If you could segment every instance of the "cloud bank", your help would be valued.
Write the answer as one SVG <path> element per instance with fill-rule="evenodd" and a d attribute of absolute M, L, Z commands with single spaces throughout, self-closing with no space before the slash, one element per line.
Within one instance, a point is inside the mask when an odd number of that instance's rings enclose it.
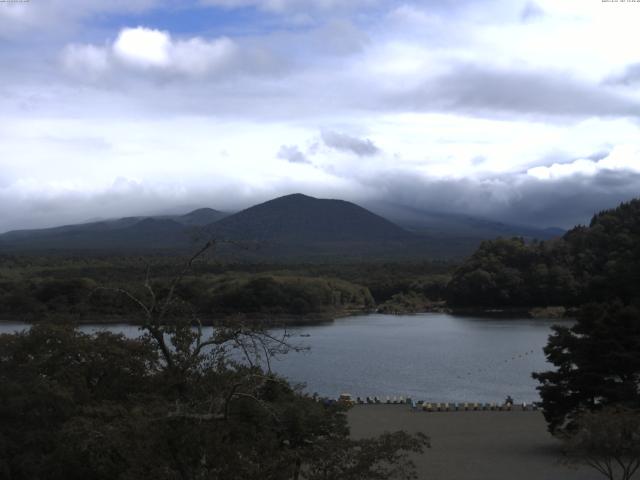
<path fill-rule="evenodd" d="M 0 91 L 0 230 L 200 206 L 235 210 L 279 195 L 298 192 L 364 202 L 388 201 L 422 209 L 466 213 L 511 222 L 564 227 L 587 220 L 596 211 L 640 194 L 639 143 L 640 88 L 636 37 L 640 11 L 637 5 L 590 0 L 485 0 L 481 1 L 309 0 L 114 0 L 51 0 L 46 2 L 0 3 L 0 67 L 4 73 Z"/>
<path fill-rule="evenodd" d="M 88 74 L 95 78 L 111 71 L 118 70 L 141 75 L 150 74 L 179 75 L 189 77 L 219 76 L 251 69 L 260 66 L 251 62 L 250 52 L 243 51 L 237 43 L 227 37 L 208 39 L 193 37 L 185 39 L 174 39 L 169 32 L 142 27 L 123 28 L 112 43 L 105 46 L 98 46 L 90 44 L 69 44 L 62 53 L 62 64 L 72 73 L 83 75 Z"/>

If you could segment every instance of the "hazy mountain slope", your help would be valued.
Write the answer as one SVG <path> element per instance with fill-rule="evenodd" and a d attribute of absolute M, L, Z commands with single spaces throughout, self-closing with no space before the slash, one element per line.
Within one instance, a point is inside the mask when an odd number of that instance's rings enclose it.
<path fill-rule="evenodd" d="M 135 250 L 158 249 L 187 249 L 192 243 L 192 235 L 198 228 L 224 217 L 224 213 L 204 207 L 184 215 L 156 217 L 131 217 L 35 230 L 23 230 L 8 232 L 0 236 L 0 249 L 12 251 L 37 250 L 41 251 L 52 250 Z"/>
<path fill-rule="evenodd" d="M 217 221 L 227 216 L 228 214 L 209 208 L 200 208 L 184 215 L 179 215 L 167 217 L 166 218 L 173 220 L 184 225 L 193 226 L 204 226 Z"/>
<path fill-rule="evenodd" d="M 102 222 L 85 226 L 72 226 L 42 231 L 32 231 L 10 232 L 0 237 L 0 247 L 4 250 L 16 251 L 35 250 L 41 251 L 58 250 L 129 250 L 162 249 L 181 247 L 188 245 L 189 237 L 186 226 L 172 220 L 147 218 L 130 225 L 110 228 Z"/>
<path fill-rule="evenodd" d="M 407 230 L 432 237 L 441 236 L 451 238 L 484 240 L 499 237 L 523 237 L 529 239 L 535 238 L 543 240 L 560 236 L 566 232 L 562 229 L 556 228 L 539 229 L 527 226 L 508 224 L 487 219 L 462 214 L 446 213 L 394 204 L 374 204 L 370 206 L 371 210 L 387 218 Z"/>
<path fill-rule="evenodd" d="M 235 240 L 258 246 L 253 251 L 254 257 L 287 257 L 395 255 L 399 252 L 406 253 L 408 243 L 416 243 L 417 237 L 394 224 L 354 204 L 340 200 L 322 200 L 298 194 L 278 198 L 225 217 L 223 213 L 210 209 L 199 209 L 185 215 L 149 218 L 135 217 L 39 230 L 10 232 L 0 237 L 0 248 L 4 250 L 125 250 L 166 249 L 183 250 L 193 245 L 193 236 L 200 230 L 200 238 L 210 237 Z M 203 224 L 208 225 L 203 229 L 199 229 Z"/>
<path fill-rule="evenodd" d="M 406 229 L 358 205 L 342 200 L 319 199 L 300 194 L 293 194 L 271 200 L 231 215 L 207 208 L 198 209 L 184 215 L 149 217 L 131 217 L 44 229 L 15 231 L 0 235 L 0 251 L 113 251 L 117 252 L 155 250 L 183 251 L 208 238 L 234 240 L 250 247 L 244 250 L 219 244 L 218 255 L 253 260 L 306 259 L 311 260 L 332 260 L 340 258 L 361 258 L 392 259 L 465 257 L 475 250 L 482 240 L 498 237 L 523 236 L 527 238 L 549 238 L 549 231 L 521 228 L 464 216 L 459 216 L 391 206 L 385 211 L 393 218 L 398 218 Z"/>

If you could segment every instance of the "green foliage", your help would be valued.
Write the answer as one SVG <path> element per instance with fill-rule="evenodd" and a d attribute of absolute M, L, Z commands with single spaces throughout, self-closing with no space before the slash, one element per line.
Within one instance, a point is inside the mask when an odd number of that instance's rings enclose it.
<path fill-rule="evenodd" d="M 454 274 L 448 288 L 448 301 L 454 306 L 518 307 L 558 305 L 571 306 L 580 305 L 586 301 L 607 301 L 615 297 L 627 302 L 637 297 L 640 290 L 640 200 L 633 200 L 616 208 L 596 215 L 588 227 L 576 227 L 559 239 L 546 242 L 525 243 L 524 239 L 499 239 L 482 243 L 480 247 Z"/>
<path fill-rule="evenodd" d="M 225 282 L 221 285 L 213 288 L 207 296 L 206 310 L 213 312 L 231 313 L 240 311 L 248 313 L 291 314 L 305 314 L 323 311 L 327 309 L 348 307 L 365 309 L 373 307 L 373 299 L 367 289 L 344 281 L 333 279 L 320 279 L 300 277 L 268 276 L 261 276 L 238 281 Z"/>
<path fill-rule="evenodd" d="M 294 390 L 287 382 L 255 366 L 235 363 L 225 353 L 234 344 L 268 340 L 254 329 L 221 328 L 207 341 L 182 321 L 161 326 L 151 321 L 144 336 L 135 340 L 107 333 L 87 335 L 67 326 L 38 325 L 23 333 L 0 336 L 0 474 L 13 480 L 52 479 L 220 479 L 313 479 L 416 478 L 405 452 L 420 452 L 426 444 L 426 438 L 399 433 L 366 442 L 349 440 L 343 407 L 321 403 Z M 321 474 L 324 461 L 340 476 Z M 370 472 L 389 472 L 389 477 L 371 476 Z"/>
<path fill-rule="evenodd" d="M 420 295 L 435 301 L 443 298 L 452 265 L 444 263 L 395 263 L 317 264 L 222 264 L 212 258 L 203 257 L 198 260 L 180 286 L 180 296 L 191 304 L 202 317 L 208 320 L 236 314 L 266 317 L 282 320 L 295 316 L 325 317 L 348 312 L 374 310 L 376 303 L 384 303 L 396 294 Z M 140 284 L 150 272 L 156 289 L 166 288 L 182 259 L 166 256 L 123 257 L 105 256 L 83 257 L 16 257 L 0 256 L 0 317 L 16 320 L 36 321 L 72 319 L 76 321 L 129 321 L 137 313 L 137 306 L 115 290 L 123 288 L 140 296 L 147 294 Z"/>
<path fill-rule="evenodd" d="M 413 291 L 408 292 L 410 293 L 399 293 L 394 295 L 377 309 L 379 313 L 396 314 L 409 314 L 436 310 L 443 307 L 442 302 L 433 302 L 424 296 Z"/>
<path fill-rule="evenodd" d="M 2 453 L 2 469 L 11 474 L 4 478 L 81 478 L 70 469 L 65 477 L 64 461 L 60 457 L 60 450 L 66 451 L 80 446 L 79 452 L 90 453 L 90 448 L 67 443 L 75 428 L 94 426 L 98 430 L 91 435 L 99 437 L 110 436 L 109 421 L 116 421 L 136 404 L 143 404 L 153 389 L 153 375 L 157 365 L 157 357 L 146 342 L 127 340 L 121 336 L 103 333 L 90 337 L 65 326 L 37 326 L 20 334 L 0 336 L 0 442 Z M 83 442 L 91 442 L 91 436 L 77 439 Z"/>
<path fill-rule="evenodd" d="M 557 370 L 532 374 L 540 383 L 539 390 L 550 432 L 557 434 L 574 431 L 577 426 L 576 419 L 585 411 L 597 411 L 609 405 L 618 405 L 640 410 L 640 309 L 615 303 L 611 304 L 590 304 L 583 308 L 574 326 L 568 327 L 556 326 L 544 350 L 549 361 Z"/>
<path fill-rule="evenodd" d="M 135 339 L 104 333 L 85 335 L 68 326 L 37 325 L 23 333 L 0 336 L 0 473 L 14 480 L 51 479 L 219 479 L 232 480 L 337 478 L 346 479 L 383 478 L 375 475 L 386 473 L 389 479 L 415 479 L 415 469 L 405 453 L 422 451 L 428 440 L 423 436 L 411 436 L 401 432 L 374 441 L 350 441 L 343 406 L 311 399 L 269 371 L 269 357 L 289 350 L 287 336 L 277 338 L 256 326 L 247 326 L 238 321 L 220 323 L 206 339 L 192 305 L 179 294 L 193 293 L 208 283 L 184 282 L 193 262 L 214 244 L 209 241 L 169 282 L 153 282 L 148 275 L 139 292 L 122 289 L 114 291 L 129 300 L 141 313 L 141 336 Z M 287 289 L 269 277 L 246 282 L 252 295 L 265 295 L 257 305 L 275 296 L 277 301 L 286 299 Z M 55 283 L 42 290 L 50 298 L 58 298 L 60 289 Z M 328 461 L 336 475 L 317 466 Z M 314 286 L 325 293 L 322 283 Z M 267 372 L 260 367 L 266 361 Z M 302 295 L 308 288 L 295 292 Z"/>
<path fill-rule="evenodd" d="M 593 468 L 609 480 L 631 480 L 640 467 L 640 412 L 617 406 L 611 406 L 596 412 L 586 412 L 577 419 L 577 427 L 573 433 L 564 437 L 566 458 L 569 464 L 585 464 Z"/>
<path fill-rule="evenodd" d="M 362 480 L 385 480 L 394 478 L 413 479 L 418 478 L 409 459 L 409 453 L 421 453 L 425 446 L 429 446 L 429 439 L 420 433 L 413 437 L 400 432 L 384 434 L 378 438 L 354 441 L 344 438 L 325 441 L 314 451 L 304 475 L 307 480 L 331 480 L 344 478 Z"/>

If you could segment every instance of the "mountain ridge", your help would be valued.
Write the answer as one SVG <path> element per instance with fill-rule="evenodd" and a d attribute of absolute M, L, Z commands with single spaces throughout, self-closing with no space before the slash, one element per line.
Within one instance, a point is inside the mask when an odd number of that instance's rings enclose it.
<path fill-rule="evenodd" d="M 458 220 L 452 220 L 445 214 L 440 214 L 442 231 L 427 226 L 421 231 L 410 231 L 406 227 L 354 203 L 338 199 L 320 199 L 298 193 L 269 200 L 230 215 L 210 208 L 200 208 L 182 215 L 166 215 L 151 217 L 136 216 L 42 229 L 12 231 L 0 235 L 0 252 L 56 252 L 63 251 L 86 252 L 129 252 L 162 251 L 184 252 L 194 247 L 196 241 L 212 237 L 237 243 L 249 243 L 254 247 L 241 254 L 249 260 L 280 259 L 324 259 L 341 257 L 358 258 L 444 258 L 461 257 L 472 252 L 483 239 L 496 237 L 491 232 L 508 233 L 515 231 L 508 226 L 498 228 L 492 223 L 482 235 L 465 225 L 457 230 L 451 226 Z M 221 245 L 218 251 L 221 255 L 239 256 L 230 247 Z"/>

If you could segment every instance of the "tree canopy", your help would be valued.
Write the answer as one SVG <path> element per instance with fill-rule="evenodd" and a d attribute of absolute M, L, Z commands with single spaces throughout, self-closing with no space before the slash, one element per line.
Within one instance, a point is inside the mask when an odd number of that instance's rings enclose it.
<path fill-rule="evenodd" d="M 118 292 L 142 312 L 141 333 L 136 339 L 104 332 L 86 334 L 69 325 L 35 325 L 22 333 L 0 335 L 0 476 L 13 480 L 62 479 L 184 480 L 215 479 L 329 480 L 406 479 L 417 478 L 408 454 L 422 451 L 429 444 L 426 436 L 397 432 L 366 440 L 350 440 L 344 405 L 312 398 L 271 372 L 269 358 L 297 347 L 289 343 L 287 334 L 277 338 L 257 325 L 249 325 L 236 321 L 218 325 L 208 337 L 204 335 L 191 304 L 180 297 L 180 285 L 193 260 L 166 286 L 158 290 L 149 278 L 144 282 L 142 296 L 122 289 Z"/>
<path fill-rule="evenodd" d="M 579 427 L 565 440 L 565 452 L 568 463 L 584 463 L 597 471 L 609 480 L 631 480 L 640 468 L 640 412 L 616 406 L 610 406 L 596 412 L 584 412 L 578 419 Z"/>
<path fill-rule="evenodd" d="M 640 291 L 640 198 L 594 216 L 588 227 L 578 226 L 568 232 L 561 238 L 544 242 L 525 242 L 522 238 L 502 239 L 483 242 L 477 251 L 458 268 L 448 286 L 448 301 L 454 306 L 507 306 L 511 307 L 556 305 L 577 306 L 589 301 L 608 301 L 617 297 L 627 303 L 637 298 Z"/>
<path fill-rule="evenodd" d="M 552 433 L 569 433 L 576 428 L 576 420 L 584 411 L 597 411 L 609 405 L 615 405 L 640 410 L 640 309 L 616 302 L 611 304 L 590 304 L 583 308 L 575 324 L 570 327 L 556 326 L 544 350 L 549 362 L 555 366 L 556 370 L 532 374 L 540 383 L 539 390 L 544 408 L 544 414 Z"/>

